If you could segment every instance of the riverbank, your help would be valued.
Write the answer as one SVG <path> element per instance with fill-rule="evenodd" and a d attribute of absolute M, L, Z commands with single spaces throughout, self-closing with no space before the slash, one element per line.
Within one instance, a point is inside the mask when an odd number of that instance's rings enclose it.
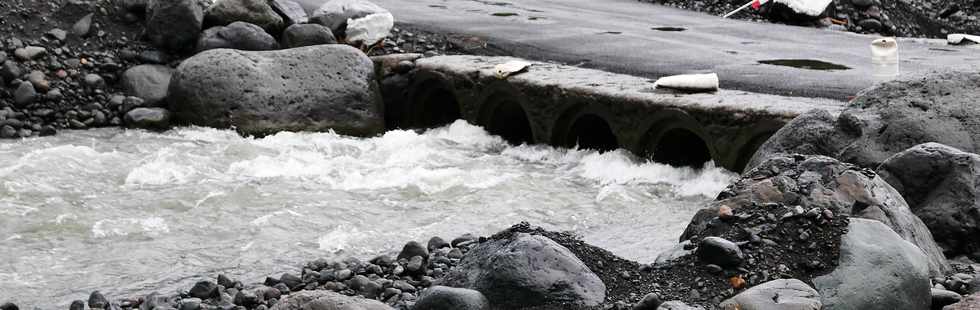
<path fill-rule="evenodd" d="M 967 0 L 945 1 L 932 0 L 924 1 L 879 1 L 857 0 L 834 0 L 820 16 L 803 16 L 790 13 L 784 8 L 778 8 L 770 2 L 758 10 L 749 8 L 731 18 L 750 20 L 761 22 L 771 22 L 832 29 L 861 33 L 877 34 L 891 36 L 945 39 L 947 34 L 957 33 L 980 34 L 980 7 L 976 2 Z M 710 0 L 688 1 L 666 0 L 642 0 L 649 2 L 720 16 L 733 11 L 748 1 L 734 0 Z"/>

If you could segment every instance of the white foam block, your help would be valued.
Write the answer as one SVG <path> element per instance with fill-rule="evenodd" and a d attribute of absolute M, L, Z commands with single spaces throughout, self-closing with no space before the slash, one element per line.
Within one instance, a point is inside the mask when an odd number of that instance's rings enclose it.
<path fill-rule="evenodd" d="M 825 11 L 828 6 L 833 0 L 773 0 L 773 2 L 784 4 L 796 12 L 810 16 L 818 16 Z"/>

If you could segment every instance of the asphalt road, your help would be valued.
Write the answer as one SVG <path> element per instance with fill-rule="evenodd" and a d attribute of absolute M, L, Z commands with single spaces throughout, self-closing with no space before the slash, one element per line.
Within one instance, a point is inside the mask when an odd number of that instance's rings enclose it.
<path fill-rule="evenodd" d="M 552 61 L 650 78 L 686 73 L 717 72 L 723 88 L 781 95 L 831 98 L 843 101 L 875 83 L 872 73 L 869 44 L 876 37 L 837 31 L 733 20 L 631 0 L 372 0 L 392 11 L 397 21 L 426 30 L 478 36 L 511 55 L 535 60 Z M 899 39 L 902 79 L 916 78 L 934 71 L 956 70 L 980 72 L 980 48 L 947 46 L 944 40 Z M 782 59 L 816 60 L 845 66 L 851 69 L 815 70 L 759 63 L 760 61 Z M 684 31 L 665 31 L 653 29 L 662 27 L 682 27 Z"/>

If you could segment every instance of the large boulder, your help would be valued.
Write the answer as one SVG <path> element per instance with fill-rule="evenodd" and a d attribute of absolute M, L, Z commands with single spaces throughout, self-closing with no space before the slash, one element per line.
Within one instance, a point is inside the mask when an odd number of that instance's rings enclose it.
<path fill-rule="evenodd" d="M 721 309 L 756 310 L 820 310 L 822 306 L 819 293 L 804 282 L 796 279 L 778 279 L 761 284 L 748 289 L 725 301 L 720 304 Z"/>
<path fill-rule="evenodd" d="M 184 61 L 177 69 L 171 81 L 168 99 L 176 120 L 181 123 L 222 128 L 234 127 L 242 133 L 249 135 L 263 135 L 283 131 L 319 131 L 334 130 L 341 135 L 372 136 L 383 132 L 384 126 L 380 95 L 375 81 L 373 63 L 361 51 L 345 45 L 320 45 L 287 50 L 255 52 L 220 49 L 206 51 Z"/>
<path fill-rule="evenodd" d="M 925 143 L 899 153 L 886 160 L 878 169 L 879 175 L 901 193 L 915 214 L 926 224 L 948 257 L 967 255 L 976 260 L 980 260 L 980 191 L 980 155 L 965 152 L 945 145 L 934 143 Z"/>
<path fill-rule="evenodd" d="M 322 290 L 304 291 L 288 295 L 282 298 L 282 300 L 271 307 L 271 310 L 391 310 L 394 309 L 378 301 L 359 297 L 346 296 L 332 291 Z"/>
<path fill-rule="evenodd" d="M 372 45 L 387 36 L 393 25 L 393 17 L 389 11 L 371 2 L 364 0 L 331 0 L 319 7 L 311 16 L 310 21 L 330 28 L 336 37 L 345 39 L 349 43 L 359 42 L 365 45 Z"/>
<path fill-rule="evenodd" d="M 170 67 L 159 65 L 139 65 L 128 69 L 123 74 L 121 80 L 121 84 L 127 95 L 142 98 L 147 105 L 154 106 L 159 103 L 163 102 L 166 97 L 172 75 L 174 70 Z"/>
<path fill-rule="evenodd" d="M 432 286 L 423 291 L 418 300 L 412 308 L 412 310 L 454 310 L 458 309 L 477 310 L 481 310 L 490 309 L 488 300 L 479 291 L 462 288 L 456 288 L 441 286 Z"/>
<path fill-rule="evenodd" d="M 204 21 L 206 26 L 221 26 L 228 25 L 235 22 L 245 22 L 259 26 L 270 34 L 278 34 L 284 27 L 284 19 L 277 13 L 276 13 L 266 0 L 217 0 L 205 13 Z"/>
<path fill-rule="evenodd" d="M 150 0 L 147 5 L 146 12 L 146 35 L 154 45 L 171 50 L 187 50 L 195 44 L 201 32 L 203 20 L 203 8 L 194 0 Z"/>
<path fill-rule="evenodd" d="M 338 43 L 331 30 L 318 24 L 295 24 L 288 27 L 284 32 L 282 38 L 282 46 L 285 48 L 291 48 L 316 45 L 329 44 L 334 44 Z"/>
<path fill-rule="evenodd" d="M 746 171 L 778 153 L 795 153 L 830 156 L 843 161 L 874 169 L 890 156 L 916 145 L 928 142 L 938 142 L 970 153 L 980 153 L 980 122 L 973 121 L 980 118 L 980 112 L 975 103 L 980 94 L 980 73 L 943 73 L 908 81 L 896 81 L 885 83 L 861 92 L 839 116 L 833 117 L 829 113 L 816 111 L 808 113 L 793 120 L 764 143 L 747 165 Z"/>
<path fill-rule="evenodd" d="M 482 292 L 495 308 L 517 308 L 539 306 L 549 304 L 568 304 L 586 306 L 598 306 L 605 298 L 606 288 L 603 282 L 577 257 L 566 248 L 546 237 L 524 233 L 513 233 L 480 244 L 470 250 L 457 266 L 442 279 L 441 285 L 473 289 Z"/>
<path fill-rule="evenodd" d="M 813 282 L 820 294 L 824 310 L 860 309 L 865 310 L 912 310 L 929 309 L 931 302 L 931 283 L 929 277 L 929 264 L 927 258 L 919 248 L 904 240 L 888 227 L 878 221 L 856 218 L 851 218 L 848 231 L 842 238 L 839 263 L 832 273 L 814 278 Z"/>
<path fill-rule="evenodd" d="M 278 48 L 278 44 L 275 39 L 261 28 L 259 26 L 244 22 L 234 22 L 227 26 L 219 26 L 210 28 L 204 31 L 197 44 L 197 50 L 202 51 L 221 48 L 226 48 L 239 50 L 254 51 L 274 50 Z"/>
<path fill-rule="evenodd" d="M 835 213 L 877 220 L 891 228 L 904 239 L 916 245 L 926 253 L 931 274 L 938 276 L 950 270 L 949 264 L 927 227 L 912 211 L 898 192 L 872 171 L 841 162 L 830 157 L 780 154 L 773 157 L 747 172 L 718 196 L 718 200 L 696 214 L 682 236 L 682 241 L 697 235 L 717 235 L 712 231 L 722 231 L 728 228 L 728 224 L 717 217 L 719 208 L 723 206 L 735 209 L 749 205 L 762 205 L 768 203 L 777 203 L 785 205 L 798 205 L 807 210 L 814 208 L 830 209 Z"/>

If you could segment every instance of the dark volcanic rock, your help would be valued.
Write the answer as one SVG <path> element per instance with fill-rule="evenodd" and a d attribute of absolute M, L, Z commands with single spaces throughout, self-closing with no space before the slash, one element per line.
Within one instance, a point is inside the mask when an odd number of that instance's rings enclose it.
<path fill-rule="evenodd" d="M 161 108 L 147 108 L 139 107 L 131 110 L 125 114 L 124 121 L 127 127 L 134 128 L 138 128 L 154 130 L 167 130 L 170 126 L 170 113 L 168 110 Z"/>
<path fill-rule="evenodd" d="M 900 235 L 923 250 L 928 258 L 930 270 L 933 275 L 942 275 L 951 268 L 927 227 L 912 211 L 898 192 L 872 171 L 843 163 L 827 156 L 776 155 L 746 173 L 719 195 L 719 200 L 697 213 L 680 240 L 686 240 L 694 234 L 715 235 L 710 231 L 726 229 L 727 223 L 717 218 L 719 207 L 724 206 L 737 210 L 745 205 L 775 203 L 800 206 L 799 211 L 776 216 L 784 217 L 803 216 L 802 212 L 816 208 L 824 208 L 835 214 L 845 214 L 855 217 L 862 217 L 881 221 Z"/>
<path fill-rule="evenodd" d="M 937 289 L 933 288 L 931 291 L 931 309 L 941 309 L 946 306 L 957 303 L 962 300 L 962 296 L 958 293 L 942 289 Z"/>
<path fill-rule="evenodd" d="M 109 305 L 109 301 L 102 293 L 98 291 L 93 291 L 90 295 L 88 299 L 88 307 L 95 309 L 106 309 Z"/>
<path fill-rule="evenodd" d="M 847 232 L 842 240 L 839 266 L 831 273 L 814 279 L 814 284 L 820 294 L 825 310 L 861 309 L 868 310 L 929 309 L 931 301 L 929 265 L 927 258 L 918 247 L 904 240 L 880 222 L 866 219 L 852 218 Z"/>
<path fill-rule="evenodd" d="M 0 304 L 0 310 L 19 310 L 19 307 L 15 304 L 10 302 L 6 302 L 2 304 Z"/>
<path fill-rule="evenodd" d="M 964 152 L 951 147 L 935 143 L 925 143 L 899 153 L 885 161 L 877 170 L 880 175 L 900 192 L 914 212 L 929 228 L 948 258 L 966 254 L 976 261 L 980 258 L 980 219 L 980 155 Z"/>
<path fill-rule="evenodd" d="M 218 285 L 213 282 L 209 281 L 199 281 L 190 289 L 189 294 L 190 296 L 202 299 L 209 299 L 218 296 Z"/>
<path fill-rule="evenodd" d="M 696 251 L 700 260 L 706 264 L 712 264 L 724 267 L 737 267 L 742 263 L 743 255 L 737 244 L 723 238 L 715 237 L 705 237 L 700 243 Z"/>
<path fill-rule="evenodd" d="M 288 27 L 284 32 L 282 38 L 282 46 L 285 48 L 290 48 L 326 44 L 336 44 L 337 41 L 330 29 L 318 24 L 295 24 Z"/>
<path fill-rule="evenodd" d="M 980 73 L 946 73 L 927 76 L 918 80 L 888 82 L 861 92 L 836 119 L 826 112 L 812 111 L 793 120 L 763 144 L 747 165 L 746 171 L 778 153 L 794 153 L 829 156 L 867 168 L 875 168 L 892 155 L 922 143 L 935 142 L 951 146 L 972 153 L 980 153 L 980 122 L 972 121 L 980 118 L 980 110 L 975 106 L 976 98 L 980 97 Z"/>
<path fill-rule="evenodd" d="M 209 7 L 205 13 L 205 25 L 212 26 L 221 26 L 228 25 L 235 22 L 244 22 L 256 25 L 260 27 L 271 34 L 277 34 L 284 28 L 284 21 L 265 0 L 222 0 Z"/>
<path fill-rule="evenodd" d="M 272 306 L 270 310 L 389 310 L 393 308 L 377 301 L 355 297 L 345 296 L 334 292 L 333 291 L 305 291 L 289 295 L 285 297 L 279 302 Z"/>
<path fill-rule="evenodd" d="M 522 233 L 516 233 L 484 242 L 473 248 L 460 262 L 458 267 L 450 271 L 442 281 L 442 285 L 474 289 L 484 294 L 494 307 L 512 308 L 537 306 L 552 303 L 591 306 L 597 305 L 605 299 L 606 288 L 602 281 L 578 258 L 567 249 L 546 237 Z"/>
<path fill-rule="evenodd" d="M 941 309 L 946 310 L 973 310 L 980 309 L 980 293 L 977 294 L 966 296 L 960 301 L 958 303 L 946 306 Z"/>
<path fill-rule="evenodd" d="M 343 45 L 321 45 L 279 51 L 251 52 L 222 49 L 206 51 L 184 61 L 178 68 L 171 82 L 168 100 L 177 121 L 182 123 L 223 128 L 236 127 L 238 131 L 247 135 L 264 135 L 286 130 L 293 131 L 323 131 L 332 129 L 341 134 L 360 136 L 372 136 L 384 130 L 380 95 L 374 77 L 374 67 L 369 58 L 357 49 Z"/>
<path fill-rule="evenodd" d="M 479 291 L 462 288 L 456 288 L 441 286 L 434 286 L 424 290 L 412 310 L 453 310 L 457 309 L 478 310 L 490 309 L 488 300 Z"/>
<path fill-rule="evenodd" d="M 244 22 L 234 22 L 227 26 L 219 26 L 210 28 L 204 31 L 197 44 L 197 50 L 202 51 L 221 48 L 227 48 L 239 50 L 254 51 L 260 51 L 278 49 L 278 44 L 274 38 L 257 25 Z"/>
<path fill-rule="evenodd" d="M 144 100 L 147 105 L 154 106 L 163 101 L 166 97 L 171 77 L 173 73 L 173 69 L 167 66 L 155 65 L 139 65 L 126 70 L 123 74 L 121 80 L 121 84 L 127 95 L 138 97 Z"/>
<path fill-rule="evenodd" d="M 32 83 L 26 82 L 22 82 L 17 88 L 14 92 L 14 104 L 19 107 L 24 107 L 34 102 L 37 94 L 35 88 Z"/>
<path fill-rule="evenodd" d="M 203 21 L 203 11 L 200 5 L 193 0 L 149 0 L 147 5 L 146 34 L 149 39 L 154 45 L 171 50 L 187 50 L 192 48 L 200 35 Z"/>

